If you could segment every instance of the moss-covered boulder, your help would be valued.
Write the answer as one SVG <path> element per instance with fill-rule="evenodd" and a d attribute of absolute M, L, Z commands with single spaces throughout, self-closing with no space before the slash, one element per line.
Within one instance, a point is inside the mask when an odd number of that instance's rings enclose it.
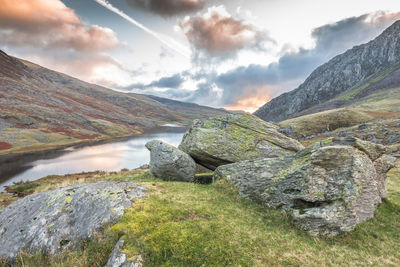
<path fill-rule="evenodd" d="M 270 159 L 260 159 L 252 161 L 245 161 L 219 167 L 215 172 L 214 179 L 225 179 L 237 187 L 240 195 L 250 199 L 270 208 L 283 208 L 291 211 L 296 226 L 313 235 L 334 236 L 352 230 L 356 225 L 373 217 L 375 209 L 384 195 L 386 174 L 394 165 L 393 157 L 370 152 L 374 145 L 358 140 L 349 141 L 336 139 L 329 139 L 317 143 L 297 153 L 296 155 Z M 379 147 L 378 151 L 384 151 L 383 147 Z M 365 150 L 366 145 L 371 149 Z"/>
<path fill-rule="evenodd" d="M 99 230 L 106 224 L 117 222 L 124 213 L 124 209 L 131 207 L 132 201 L 145 195 L 145 188 L 134 182 L 100 182 L 92 184 L 76 185 L 31 195 L 13 203 L 0 212 L 0 258 L 13 261 L 18 254 L 22 250 L 32 253 L 43 252 L 52 254 L 65 249 L 80 245 L 82 241 L 89 239 L 95 230 Z"/>
<path fill-rule="evenodd" d="M 249 114 L 229 114 L 229 115 L 194 121 L 191 127 L 185 134 L 182 142 L 178 148 L 187 153 L 198 163 L 214 171 L 219 166 L 245 160 L 253 160 L 259 158 L 275 158 L 289 155 L 293 155 L 298 151 L 304 148 L 299 142 L 284 135 L 278 132 L 278 127 Z"/>
<path fill-rule="evenodd" d="M 153 175 L 158 178 L 169 181 L 176 181 L 191 182 L 194 180 L 196 172 L 196 163 L 189 155 L 175 147 L 164 142 L 159 140 L 154 140 L 147 143 L 146 148 L 151 152 L 150 159 L 150 170 Z"/>

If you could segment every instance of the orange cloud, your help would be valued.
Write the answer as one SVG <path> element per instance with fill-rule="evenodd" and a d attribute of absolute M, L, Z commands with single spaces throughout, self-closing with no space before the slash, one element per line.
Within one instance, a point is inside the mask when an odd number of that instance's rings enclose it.
<path fill-rule="evenodd" d="M 77 51 L 102 51 L 115 48 L 121 44 L 112 30 L 95 25 L 91 26 L 86 26 L 73 10 L 67 7 L 59 0 L 0 0 L 0 41 L 5 44 L 22 47 L 27 46 L 34 46 L 42 48 L 50 48 L 54 49 L 61 48 L 71 48 Z"/>
<path fill-rule="evenodd" d="M 255 112 L 255 111 L 266 103 L 270 101 L 270 98 L 264 88 L 260 88 L 254 92 L 244 96 L 236 101 L 236 102 L 230 105 L 224 106 L 225 109 L 233 111 L 243 111 L 251 113 Z"/>
<path fill-rule="evenodd" d="M 229 15 L 224 8 L 220 7 L 209 8 L 207 13 L 203 15 L 198 15 L 193 17 L 189 17 L 182 22 L 180 26 L 189 41 L 196 49 L 205 51 L 211 54 L 231 53 L 246 47 L 252 46 L 256 44 L 262 35 L 253 25 L 248 24 L 243 21 L 234 18 Z"/>

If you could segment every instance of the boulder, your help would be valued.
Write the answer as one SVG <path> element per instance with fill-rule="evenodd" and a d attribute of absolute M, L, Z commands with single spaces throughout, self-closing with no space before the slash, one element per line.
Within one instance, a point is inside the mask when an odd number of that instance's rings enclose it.
<path fill-rule="evenodd" d="M 275 158 L 288 155 L 293 155 L 298 151 L 304 148 L 299 142 L 284 135 L 278 132 L 279 127 L 264 121 L 250 114 L 229 114 L 229 115 L 194 121 L 190 128 L 185 134 L 179 148 L 190 155 L 196 162 L 214 171 L 219 166 L 241 161 L 246 160 L 253 160 L 259 158 Z"/>
<path fill-rule="evenodd" d="M 117 222 L 124 213 L 124 209 L 131 207 L 133 200 L 143 197 L 145 189 L 134 182 L 101 182 L 93 184 L 76 185 L 31 195 L 15 202 L 4 209 L 0 214 L 0 256 L 12 262 L 21 250 L 33 253 L 40 251 L 52 254 L 77 245 L 82 241 L 89 239 L 95 230 L 100 230 L 104 224 Z"/>
<path fill-rule="evenodd" d="M 158 178 L 169 181 L 176 181 L 193 182 L 196 171 L 196 163 L 189 155 L 175 147 L 164 142 L 159 140 L 155 140 L 147 143 L 146 146 L 151 153 L 150 160 L 150 170 L 153 175 Z"/>
<path fill-rule="evenodd" d="M 385 195 L 385 185 L 386 173 L 395 165 L 392 157 L 385 155 L 381 155 L 387 148 L 359 140 L 351 140 L 347 139 L 330 139 L 319 142 L 297 153 L 293 156 L 245 161 L 219 167 L 215 172 L 214 179 L 226 179 L 238 189 L 240 195 L 270 208 L 283 208 L 291 211 L 295 225 L 313 235 L 334 236 L 352 230 L 356 225 L 373 217 L 375 209 Z"/>

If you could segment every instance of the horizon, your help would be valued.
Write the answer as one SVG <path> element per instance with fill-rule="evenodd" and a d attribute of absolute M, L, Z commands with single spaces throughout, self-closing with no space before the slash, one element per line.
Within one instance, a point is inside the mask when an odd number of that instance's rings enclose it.
<path fill-rule="evenodd" d="M 0 49 L 11 55 L 82 80 L 122 92 L 146 94 L 225 109 L 253 112 L 271 99 L 296 88 L 317 67 L 354 46 L 368 42 L 377 36 L 385 29 L 400 18 L 400 11 L 395 1 L 363 1 L 361 6 L 355 1 L 348 3 L 344 1 L 328 1 L 322 5 L 316 1 L 246 1 L 180 0 L 178 7 L 175 1 L 128 0 L 114 1 L 94 0 L 82 2 L 67 0 L 39 0 L 35 2 L 24 0 L 17 1 L 1 0 L 2 4 L 0 8 Z M 296 21 L 295 25 L 287 21 Z M 348 8 L 342 8 L 345 3 Z"/>

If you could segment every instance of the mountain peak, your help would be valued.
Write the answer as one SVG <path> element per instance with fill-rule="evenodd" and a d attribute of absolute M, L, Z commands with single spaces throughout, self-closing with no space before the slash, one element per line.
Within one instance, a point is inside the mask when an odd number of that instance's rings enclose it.
<path fill-rule="evenodd" d="M 258 110 L 253 114 L 267 121 L 280 121 L 298 116 L 301 112 L 306 110 L 313 106 L 323 103 L 334 98 L 344 92 L 358 86 L 378 73 L 390 68 L 400 63 L 400 20 L 394 23 L 375 39 L 363 45 L 356 46 L 342 54 L 335 57 L 312 72 L 310 76 L 296 89 L 273 99 Z"/>

